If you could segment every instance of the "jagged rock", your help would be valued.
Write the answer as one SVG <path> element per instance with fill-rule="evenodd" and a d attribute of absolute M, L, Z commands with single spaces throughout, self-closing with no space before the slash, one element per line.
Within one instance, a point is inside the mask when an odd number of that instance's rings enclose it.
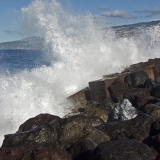
<path fill-rule="evenodd" d="M 62 149 L 66 149 L 73 145 L 82 138 L 89 138 L 93 140 L 96 144 L 99 144 L 110 139 L 107 135 L 100 131 L 89 126 L 84 123 L 79 122 L 75 120 L 69 119 L 64 119 L 55 123 L 49 124 L 45 124 L 42 126 L 38 127 L 26 132 L 18 133 L 14 134 L 6 135 L 2 146 L 7 148 L 8 147 L 15 147 L 23 145 L 31 145 L 35 144 L 44 147 L 50 147 Z"/>
<path fill-rule="evenodd" d="M 34 152 L 35 156 L 35 160 L 72 160 L 71 156 L 70 155 L 67 151 L 59 149 L 45 148 L 40 148 L 38 149 Z"/>
<path fill-rule="evenodd" d="M 34 117 L 29 119 L 21 125 L 20 126 L 17 132 L 18 133 L 28 131 L 32 129 L 38 127 L 36 126 L 40 126 L 46 123 L 52 123 L 61 119 L 60 117 L 53 115 L 47 114 L 47 113 L 45 114 L 40 114 Z"/>
<path fill-rule="evenodd" d="M 106 110 L 108 113 L 108 120 L 112 120 L 114 116 L 114 112 L 115 108 L 118 104 L 119 103 L 114 103 L 110 97 L 107 98 L 99 105 L 97 107 L 103 110 Z"/>
<path fill-rule="evenodd" d="M 105 122 L 107 122 L 108 118 L 108 111 L 107 110 L 103 110 L 99 108 L 91 106 L 92 105 L 87 105 L 85 109 L 85 112 L 90 116 L 95 116 L 99 117 Z"/>
<path fill-rule="evenodd" d="M 75 121 L 86 124 L 87 125 L 93 126 L 94 127 L 99 125 L 105 122 L 99 117 L 97 116 L 92 116 L 79 114 L 79 115 L 72 116 L 66 119 L 68 121 Z"/>
<path fill-rule="evenodd" d="M 107 123 L 101 124 L 102 125 L 95 127 L 100 130 L 107 135 L 113 140 L 120 139 L 136 139 L 142 141 L 148 137 L 149 135 L 151 125 L 153 121 L 151 117 L 145 114 L 141 113 L 139 113 L 138 116 L 132 119 L 124 121 L 108 121 Z"/>
<path fill-rule="evenodd" d="M 159 85 L 160 83 L 160 62 L 158 67 L 157 65 L 154 69 L 155 80 Z"/>
<path fill-rule="evenodd" d="M 143 108 L 143 112 L 149 115 L 153 118 L 154 121 L 158 120 L 160 117 L 160 105 L 154 104 L 148 104 Z"/>
<path fill-rule="evenodd" d="M 127 90 L 129 91 L 124 94 L 124 98 L 128 99 L 132 104 L 133 106 L 139 109 L 141 109 L 141 107 L 145 105 L 150 99 L 150 94 L 148 89 L 146 88 L 133 88 L 129 90 Z M 148 99 L 144 98 L 147 97 L 148 97 Z"/>
<path fill-rule="evenodd" d="M 152 124 L 151 129 L 151 135 L 154 136 L 158 134 L 159 132 L 160 134 L 160 119 L 157 120 Z"/>
<path fill-rule="evenodd" d="M 117 81 L 116 79 L 108 89 L 111 97 L 112 97 L 115 102 L 118 102 L 122 100 L 123 98 L 123 94 L 128 90 L 129 90 L 128 84 L 123 81 L 119 79 L 117 79 Z"/>
<path fill-rule="evenodd" d="M 125 99 L 123 99 L 114 110 L 114 114 L 112 118 L 114 120 L 118 120 L 122 121 L 131 119 L 136 117 L 137 115 L 137 111 L 132 105 L 129 100 Z"/>
<path fill-rule="evenodd" d="M 67 151 L 59 149 L 54 149 L 47 147 L 29 146 L 24 146 L 26 147 L 5 148 L 1 148 L 0 151 L 0 159 L 3 160 L 43 160 L 72 160 L 71 157 Z"/>
<path fill-rule="evenodd" d="M 83 139 L 81 140 L 76 143 L 70 148 L 68 150 L 69 154 L 71 155 L 72 159 L 77 160 L 82 160 L 82 159 L 86 160 L 90 158 L 92 153 L 93 153 L 93 151 L 96 147 L 97 145 L 90 139 Z"/>
<path fill-rule="evenodd" d="M 93 154 L 93 160 L 154 160 L 155 158 L 154 154 L 153 154 L 148 146 L 136 140 L 115 140 L 113 141 L 105 142 L 99 145 L 95 150 Z"/>
<path fill-rule="evenodd" d="M 135 88 L 143 88 L 146 80 L 147 79 L 149 78 L 146 72 L 142 71 L 139 71 L 131 73 L 126 76 L 124 81 L 130 86 L 128 87 Z"/>
<path fill-rule="evenodd" d="M 155 97 L 160 98 L 160 85 L 156 87 L 155 96 Z"/>
<path fill-rule="evenodd" d="M 145 88 L 149 88 L 147 89 L 149 90 L 151 95 L 154 96 L 155 94 L 156 87 L 158 86 L 158 83 L 157 83 L 153 80 L 149 78 L 149 80 L 148 78 L 145 82 Z"/>
<path fill-rule="evenodd" d="M 86 105 L 89 100 L 91 100 L 89 88 L 87 87 L 83 89 L 72 95 L 67 98 L 67 100 L 68 100 L 72 103 L 74 107 L 73 106 L 74 110 L 76 110 L 77 112 L 78 109 L 85 108 Z"/>

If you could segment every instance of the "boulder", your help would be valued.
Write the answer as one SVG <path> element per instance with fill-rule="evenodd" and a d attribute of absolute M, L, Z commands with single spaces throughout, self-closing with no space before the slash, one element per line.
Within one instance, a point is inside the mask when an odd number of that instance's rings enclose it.
<path fill-rule="evenodd" d="M 85 112 L 90 116 L 95 116 L 100 118 L 105 122 L 107 122 L 108 118 L 108 111 L 107 110 L 103 110 L 99 108 L 91 106 L 92 105 L 87 105 L 85 109 Z"/>
<path fill-rule="evenodd" d="M 93 140 L 96 144 L 99 144 L 110 139 L 107 135 L 103 133 L 103 132 L 91 127 L 92 126 L 87 125 L 84 123 L 71 119 L 64 119 L 54 123 L 45 124 L 42 126 L 32 129 L 32 130 L 20 133 L 5 135 L 5 138 L 2 146 L 6 148 L 11 147 L 17 147 L 21 146 L 30 145 L 29 146 L 34 144 L 43 147 L 49 147 L 62 149 L 66 149 L 72 146 L 73 145 L 78 141 L 83 138 L 89 138 Z"/>
<path fill-rule="evenodd" d="M 160 64 L 159 62 L 158 66 L 155 67 L 154 70 L 155 81 L 159 84 L 160 84 Z"/>
<path fill-rule="evenodd" d="M 159 119 L 160 119 L 160 105 L 154 104 L 148 104 L 143 108 L 143 112 L 151 116 L 153 119 L 155 121 Z"/>
<path fill-rule="evenodd" d="M 114 114 L 112 118 L 114 120 L 118 120 L 122 121 L 131 119 L 136 117 L 138 112 L 137 111 L 135 108 L 136 107 L 133 107 L 129 100 L 125 99 L 123 99 L 114 110 Z"/>
<path fill-rule="evenodd" d="M 89 88 L 87 87 L 83 89 L 72 95 L 67 98 L 67 100 L 68 100 L 72 103 L 74 110 L 76 110 L 77 112 L 78 109 L 85 108 L 86 105 L 89 100 L 91 100 Z"/>
<path fill-rule="evenodd" d="M 40 114 L 34 117 L 27 120 L 27 121 L 20 125 L 19 129 L 18 129 L 17 133 L 28 131 L 32 129 L 38 127 L 36 126 L 40 126 L 47 123 L 52 123 L 57 121 L 61 119 L 60 117 L 53 115 L 47 114 L 47 113 L 45 114 Z"/>
<path fill-rule="evenodd" d="M 158 134 L 157 134 L 153 141 L 152 146 L 155 148 L 153 149 L 157 149 L 156 150 L 160 155 L 160 133 Z"/>
<path fill-rule="evenodd" d="M 71 157 L 67 151 L 59 149 L 54 149 L 47 147 L 30 146 L 26 146 L 24 147 L 6 148 L 1 148 L 0 151 L 0 159 L 3 160 L 43 160 L 72 160 Z"/>
<path fill-rule="evenodd" d="M 118 102 L 122 100 L 123 98 L 123 94 L 127 91 L 129 90 L 128 84 L 123 81 L 124 80 L 117 79 L 117 81 L 116 79 L 108 89 L 109 92 L 111 97 L 112 97 L 115 102 Z"/>
<path fill-rule="evenodd" d="M 150 93 L 150 95 L 154 96 L 155 94 L 156 87 L 158 86 L 158 83 L 157 83 L 153 80 L 149 78 L 149 80 L 148 78 L 145 82 L 145 88 L 149 88 L 148 89 Z"/>
<path fill-rule="evenodd" d="M 115 108 L 118 104 L 119 103 L 114 103 L 110 97 L 107 98 L 99 105 L 97 107 L 108 112 L 108 120 L 112 120 L 114 116 L 114 112 Z"/>
<path fill-rule="evenodd" d="M 65 119 L 68 121 L 75 121 L 86 124 L 87 125 L 93 126 L 94 127 L 99 125 L 105 122 L 98 116 L 95 116 L 91 115 L 93 116 L 80 114 L 78 115 L 72 116 L 68 118 Z"/>
<path fill-rule="evenodd" d="M 85 138 L 87 139 L 83 139 L 74 144 L 73 146 L 68 149 L 69 154 L 71 155 L 72 159 L 76 160 L 80 160 L 85 159 L 83 160 L 90 159 L 91 155 L 96 147 L 97 146 L 91 139 Z"/>
<path fill-rule="evenodd" d="M 141 113 L 139 113 L 138 116 L 132 119 L 124 121 L 109 121 L 106 123 L 100 125 L 96 127 L 96 128 L 100 130 L 107 135 L 113 140 L 122 139 L 136 139 L 142 141 L 148 137 L 149 135 L 151 125 L 153 121 L 151 117 L 145 114 Z"/>
<path fill-rule="evenodd" d="M 156 87 L 155 96 L 155 97 L 160 98 L 160 85 Z"/>
<path fill-rule="evenodd" d="M 124 98 L 128 99 L 132 104 L 133 106 L 139 109 L 141 109 L 141 107 L 143 107 L 147 102 L 148 104 L 148 102 L 150 98 L 150 94 L 148 89 L 146 88 L 133 88 L 129 90 L 124 94 Z M 149 98 L 144 98 L 147 97 Z"/>
<path fill-rule="evenodd" d="M 147 145 L 143 144 L 136 140 L 112 140 L 114 141 L 105 142 L 99 145 L 95 150 L 92 157 L 93 157 L 93 160 L 154 160 L 155 158 L 155 156 Z"/>
<path fill-rule="evenodd" d="M 138 72 L 133 72 L 127 75 L 124 80 L 129 86 L 129 87 L 134 88 L 144 88 L 144 86 L 146 79 L 150 78 L 149 77 L 146 72 L 142 71 L 136 71 Z"/>

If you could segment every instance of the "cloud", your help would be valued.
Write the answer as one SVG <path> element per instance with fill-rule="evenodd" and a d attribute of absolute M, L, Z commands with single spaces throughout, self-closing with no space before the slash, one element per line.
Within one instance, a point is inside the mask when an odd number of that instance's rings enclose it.
<path fill-rule="evenodd" d="M 108 10 L 108 8 L 103 6 L 98 7 L 99 10 Z"/>
<path fill-rule="evenodd" d="M 20 32 L 15 30 L 4 30 L 4 32 L 10 35 L 24 35 Z"/>
<path fill-rule="evenodd" d="M 149 14 L 145 16 L 147 17 L 151 17 L 155 15 L 159 15 L 160 13 L 160 8 L 156 8 L 158 9 L 153 9 L 139 10 L 134 11 L 138 13 L 142 13 Z"/>
<path fill-rule="evenodd" d="M 102 16 L 114 18 L 127 19 L 133 19 L 138 17 L 136 16 L 132 16 L 125 12 L 126 11 L 120 10 L 115 10 L 111 12 L 105 12 L 100 15 Z"/>

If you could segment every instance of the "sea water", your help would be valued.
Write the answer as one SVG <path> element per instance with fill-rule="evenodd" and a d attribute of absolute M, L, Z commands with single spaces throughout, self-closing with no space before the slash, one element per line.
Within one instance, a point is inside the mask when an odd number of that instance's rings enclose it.
<path fill-rule="evenodd" d="M 89 13 L 78 14 L 63 6 L 62 4 L 55 0 L 46 1 L 40 0 L 35 0 L 29 5 L 21 9 L 21 13 L 23 21 L 23 30 L 28 36 L 36 34 L 44 38 L 45 42 L 43 51 L 39 53 L 24 51 L 0 51 L 0 58 L 1 63 L 0 76 L 0 139 L 2 143 L 5 134 L 13 133 L 17 131 L 20 124 L 21 124 L 28 119 L 41 113 L 48 113 L 62 117 L 72 109 L 69 104 L 65 103 L 64 99 L 68 96 L 82 89 L 87 86 L 89 81 L 101 79 L 103 74 L 104 75 L 122 71 L 123 69 L 131 64 L 147 60 L 150 58 L 160 57 L 159 50 L 159 28 L 158 26 L 147 32 L 143 30 L 139 32 L 139 36 L 127 38 L 128 37 L 120 38 L 116 37 L 113 30 L 110 28 L 103 30 L 100 24 L 95 23 L 94 16 Z"/>

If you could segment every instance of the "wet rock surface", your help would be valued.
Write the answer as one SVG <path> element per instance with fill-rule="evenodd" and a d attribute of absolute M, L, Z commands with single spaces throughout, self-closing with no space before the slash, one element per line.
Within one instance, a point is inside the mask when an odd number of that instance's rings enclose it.
<path fill-rule="evenodd" d="M 93 160 L 128 160 L 154 160 L 155 158 L 154 154 L 152 153 L 150 149 L 147 145 L 143 144 L 136 140 L 115 140 L 113 141 L 105 142 L 99 145 L 95 150 L 93 154 Z"/>
<path fill-rule="evenodd" d="M 16 133 L 6 135 L 1 148 L 0 149 L 0 160 L 83 160 L 120 160 L 124 159 L 145 160 L 156 160 L 160 159 L 160 79 L 160 59 L 152 59 L 147 62 L 143 62 L 131 65 L 130 67 L 125 69 L 122 73 L 118 73 L 110 75 L 105 75 L 103 79 L 89 82 L 89 87 L 83 89 L 67 98 L 66 103 L 72 106 L 73 111 L 62 118 L 55 115 L 47 114 L 41 114 L 29 119 L 21 125 Z"/>
<path fill-rule="evenodd" d="M 100 130 L 110 137 L 112 140 L 125 139 L 136 139 L 142 141 L 146 139 L 149 135 L 151 125 L 153 121 L 151 117 L 145 114 L 141 113 L 139 113 L 138 116 L 130 120 L 122 121 L 111 121 L 100 125 L 96 127 L 96 128 Z"/>

